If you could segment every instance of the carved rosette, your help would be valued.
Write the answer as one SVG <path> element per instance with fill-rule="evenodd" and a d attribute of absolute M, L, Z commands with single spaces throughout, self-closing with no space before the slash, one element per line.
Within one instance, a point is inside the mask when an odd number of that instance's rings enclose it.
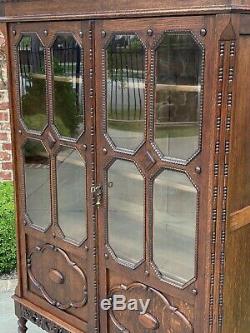
<path fill-rule="evenodd" d="M 112 288 L 109 296 L 111 299 L 115 295 L 124 295 L 127 300 L 132 299 L 138 300 L 141 299 L 145 305 L 146 299 L 150 299 L 150 303 L 146 313 L 144 314 L 140 314 L 140 310 L 136 311 L 131 311 L 127 310 L 123 311 L 115 311 L 111 308 L 109 311 L 109 316 L 112 322 L 119 331 L 125 333 L 143 333 L 157 330 L 158 333 L 193 333 L 193 326 L 187 317 L 176 307 L 170 304 L 169 300 L 160 292 L 141 283 L 133 283 L 129 285 L 119 285 Z"/>
<path fill-rule="evenodd" d="M 82 308 L 87 302 L 87 283 L 86 276 L 77 264 L 70 260 L 69 256 L 61 249 L 50 244 L 45 244 L 40 247 L 38 246 L 32 251 L 27 260 L 28 275 L 33 284 L 39 289 L 43 297 L 52 305 L 62 310 L 66 310 L 70 308 Z M 42 273 L 38 268 L 41 264 L 43 267 Z M 66 297 L 63 292 L 64 289 L 68 291 Z"/>

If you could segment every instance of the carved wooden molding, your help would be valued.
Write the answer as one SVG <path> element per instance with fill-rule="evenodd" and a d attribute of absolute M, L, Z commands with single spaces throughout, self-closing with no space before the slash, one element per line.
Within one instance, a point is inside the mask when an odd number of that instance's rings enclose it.
<path fill-rule="evenodd" d="M 216 331 L 221 332 L 223 323 L 223 315 L 224 279 L 225 257 L 225 240 L 227 231 L 226 226 L 228 211 L 228 183 L 229 163 L 231 124 L 231 120 L 233 108 L 233 90 L 235 67 L 236 43 L 236 35 L 231 20 L 230 20 L 222 33 L 220 38 L 218 59 L 217 95 L 216 131 L 215 146 L 213 192 L 212 225 L 211 248 L 211 267 L 209 317 L 209 333 Z M 224 133 L 224 140 L 221 139 Z M 218 284 L 218 289 L 214 287 Z"/>
<path fill-rule="evenodd" d="M 94 328 L 93 332 L 98 333 L 99 331 L 99 315 L 98 290 L 98 285 L 97 252 L 98 252 L 97 245 L 97 213 L 95 203 L 95 194 L 93 191 L 89 200 L 90 200 L 92 209 L 91 212 L 91 230 L 93 242 L 93 247 L 92 254 L 93 260 L 91 265 L 92 267 L 92 282 L 94 291 L 93 318 Z M 91 130 L 91 168 L 91 180 L 92 178 L 91 186 L 96 186 L 95 150 L 95 101 L 94 95 L 93 97 L 89 99 L 90 108 Z M 89 70 L 89 74 L 90 88 L 95 90 L 95 59 L 94 54 L 95 50 L 94 29 L 94 22 L 90 22 L 88 29 L 88 38 L 90 45 L 88 52 Z"/>
<path fill-rule="evenodd" d="M 134 291 L 138 290 L 145 293 L 145 301 L 148 297 L 152 301 L 153 297 L 155 300 L 155 298 L 162 302 L 161 311 L 159 311 L 159 306 L 157 309 L 158 313 L 154 314 L 152 310 L 142 315 L 138 312 L 138 320 L 141 326 L 141 332 L 143 333 L 145 329 L 154 331 L 155 329 L 160 330 L 157 332 L 166 332 L 167 329 L 172 330 L 177 333 L 193 333 L 194 331 L 193 327 L 191 323 L 185 315 L 176 307 L 170 304 L 167 298 L 161 293 L 155 289 L 138 282 L 136 282 L 129 285 L 123 285 L 123 284 L 113 287 L 110 292 L 110 298 L 116 294 L 126 293 L 130 291 Z M 121 323 L 120 319 L 117 318 L 115 314 L 111 307 L 109 314 L 111 320 L 115 326 L 120 332 L 133 333 L 126 327 L 126 323 Z M 176 327 L 168 327 L 171 318 L 174 317 L 173 322 L 176 323 Z M 164 327 L 162 326 L 164 323 Z"/>
<path fill-rule="evenodd" d="M 32 251 L 27 260 L 27 269 L 28 275 L 31 280 L 35 286 L 39 289 L 44 298 L 52 305 L 62 310 L 65 310 L 71 308 L 80 308 L 84 306 L 87 302 L 87 281 L 84 273 L 76 263 L 72 262 L 66 253 L 61 249 L 50 244 L 45 244 L 40 247 L 38 246 Z M 72 269 L 76 271 L 82 281 L 82 287 L 80 288 L 83 292 L 83 296 L 82 300 L 77 302 L 72 300 L 67 303 L 62 303 L 52 298 L 49 293 L 42 284 L 34 275 L 32 271 L 32 258 L 34 254 L 41 253 L 41 256 L 45 250 L 53 251 L 57 253 L 63 257 L 70 269 Z M 55 269 L 50 269 L 49 276 L 54 283 L 59 284 L 64 284 L 64 277 L 61 272 L 60 272 Z"/>
<path fill-rule="evenodd" d="M 221 132 L 222 101 L 223 93 L 222 95 L 223 88 L 223 84 L 225 73 L 224 63 L 225 61 L 225 42 L 221 40 L 219 47 L 219 64 L 217 80 L 217 97 L 216 124 L 215 152 L 214 161 L 214 178 L 213 182 L 212 215 L 212 221 L 211 244 L 211 267 L 210 292 L 209 315 L 209 328 L 211 333 L 214 320 L 213 316 L 214 306 L 215 277 L 215 263 L 216 241 L 216 230 L 218 217 L 218 204 L 219 182 L 218 178 L 219 170 L 219 166 L 221 146 L 220 138 Z"/>
<path fill-rule="evenodd" d="M 23 319 L 28 320 L 39 327 L 47 332 L 52 333 L 50 332 L 57 333 L 70 333 L 70 332 L 60 327 L 51 321 L 37 313 L 27 308 L 22 305 L 18 305 L 20 306 L 20 318 L 25 318 Z"/>

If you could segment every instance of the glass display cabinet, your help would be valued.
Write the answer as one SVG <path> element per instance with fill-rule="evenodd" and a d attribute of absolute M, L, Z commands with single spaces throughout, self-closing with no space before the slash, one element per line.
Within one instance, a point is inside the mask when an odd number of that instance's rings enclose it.
<path fill-rule="evenodd" d="M 7 43 L 17 213 L 18 283 L 14 297 L 19 333 L 27 332 L 26 321 L 30 320 L 47 332 L 95 333 L 250 333 L 250 327 L 250 119 L 250 0 L 141 1 L 27 0 L 28 1 L 1 1 L 1 28 L 5 34 Z M 142 313 L 137 309 L 115 310 L 112 302 L 118 294 L 130 299 L 150 301 L 146 312 Z M 112 307 L 106 311 L 100 304 L 106 298 Z"/>

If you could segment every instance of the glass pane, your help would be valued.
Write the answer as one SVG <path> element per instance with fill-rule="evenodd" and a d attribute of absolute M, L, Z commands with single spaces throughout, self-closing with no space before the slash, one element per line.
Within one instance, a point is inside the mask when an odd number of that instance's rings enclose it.
<path fill-rule="evenodd" d="M 144 102 L 145 80 L 145 60 L 144 49 L 142 44 L 136 35 L 115 35 L 111 41 L 107 49 L 107 107 L 108 129 L 108 133 L 117 147 L 132 150 L 136 149 L 143 140 L 144 134 Z"/>
<path fill-rule="evenodd" d="M 32 223 L 41 228 L 46 229 L 51 223 L 51 211 L 50 188 L 50 163 L 49 156 L 47 152 L 41 142 L 33 140 L 28 140 L 25 144 L 23 148 L 24 160 L 25 178 L 26 200 L 26 211 Z"/>
<path fill-rule="evenodd" d="M 85 163 L 77 151 L 73 149 L 64 147 L 57 156 L 57 178 L 58 212 L 58 222 L 66 238 L 79 243 L 85 239 L 86 235 L 86 178 Z"/>
<path fill-rule="evenodd" d="M 36 34 L 30 34 L 32 35 L 23 36 L 18 46 L 19 62 L 19 75 L 20 79 L 19 81 L 20 87 L 21 109 L 22 115 L 24 122 L 28 129 L 42 131 L 47 123 L 46 104 L 46 81 L 44 61 L 44 48 Z"/>
<path fill-rule="evenodd" d="M 118 160 L 110 167 L 108 174 L 108 239 L 110 245 L 118 257 L 135 264 L 143 258 L 144 250 L 144 181 L 142 176 L 132 162 L 122 160 Z"/>
<path fill-rule="evenodd" d="M 157 64 L 156 65 L 156 82 L 155 119 L 155 140 L 157 145 L 164 155 L 184 160 L 188 159 L 198 150 L 199 140 L 200 113 L 201 95 L 202 57 L 203 51 L 190 33 L 165 33 L 164 37 L 156 51 Z"/>
<path fill-rule="evenodd" d="M 195 251 L 196 247 L 195 243 L 196 235 L 196 212 L 197 192 L 195 188 L 188 178 L 184 173 L 167 170 L 164 171 L 155 179 L 153 203 L 154 207 L 154 236 L 153 241 L 154 261 L 161 273 L 169 278 L 174 280 L 183 285 L 195 276 Z"/>
<path fill-rule="evenodd" d="M 81 52 L 81 48 L 72 36 L 68 34 L 63 35 L 59 35 L 56 39 L 53 46 L 53 60 L 54 82 L 54 102 L 55 124 L 60 134 L 65 137 L 77 138 L 83 130 L 84 126 L 84 118 L 83 85 L 82 81 L 83 66 Z"/>

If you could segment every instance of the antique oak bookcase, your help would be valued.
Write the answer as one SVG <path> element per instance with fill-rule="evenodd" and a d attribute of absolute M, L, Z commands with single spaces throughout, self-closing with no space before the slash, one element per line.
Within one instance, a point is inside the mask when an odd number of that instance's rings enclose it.
<path fill-rule="evenodd" d="M 19 333 L 27 332 L 26 322 L 30 320 L 47 332 L 69 333 L 250 333 L 250 49 L 250 0 L 154 0 L 119 1 L 51 0 L 1 1 L 1 29 L 5 33 L 7 44 L 10 101 L 17 209 L 18 284 L 14 297 Z M 137 311 L 105 311 L 99 305 L 104 298 L 114 299 L 114 295 L 124 295 L 128 299 L 151 300 L 146 313 L 142 314 Z"/>

